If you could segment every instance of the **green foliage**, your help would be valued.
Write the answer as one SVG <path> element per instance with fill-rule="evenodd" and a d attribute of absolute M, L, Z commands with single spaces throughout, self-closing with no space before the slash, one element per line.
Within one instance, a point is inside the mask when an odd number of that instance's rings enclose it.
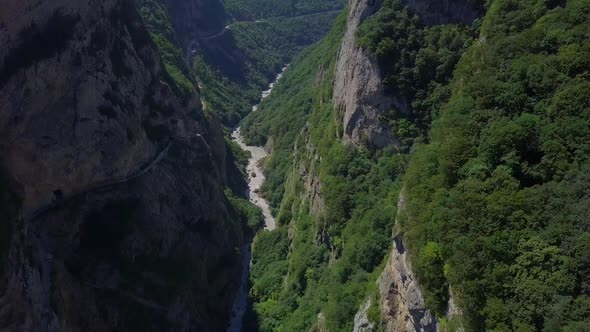
<path fill-rule="evenodd" d="M 167 73 L 166 82 L 186 102 L 195 92 L 195 85 L 194 73 L 203 74 L 202 81 L 211 82 L 206 91 L 204 103 L 208 102 L 211 95 L 207 93 L 209 89 L 228 94 L 241 90 L 235 84 L 221 87 L 215 86 L 216 80 L 215 73 L 210 71 L 206 64 L 195 60 L 195 67 L 203 66 L 204 70 L 196 70 L 187 66 L 182 49 L 175 31 L 172 26 L 165 4 L 157 0 L 143 0 L 139 1 L 140 13 L 150 33 L 152 39 L 160 51 L 161 58 Z M 247 200 L 235 194 L 229 188 L 225 193 L 229 204 L 237 213 L 237 217 L 241 223 L 252 231 L 260 229 L 264 223 L 262 211 Z M 240 171 L 245 175 L 245 168 L 249 157 L 247 153 L 241 150 L 237 144 L 226 138 L 226 146 L 229 151 L 228 162 L 234 162 Z M 143 124 L 149 139 L 156 142 L 162 140 L 170 135 L 168 127 L 162 124 L 154 125 L 146 120 Z M 222 118 L 229 119 L 226 124 L 236 123 L 239 118 L 230 113 L 229 109 L 223 108 L 226 113 L 221 113 Z M 193 109 L 192 117 L 198 121 L 202 120 L 202 114 L 195 114 Z M 228 179 L 228 185 L 233 186 L 232 179 Z M 241 105 L 248 104 L 247 98 Z M 227 268 L 223 266 L 219 269 Z"/>
<path fill-rule="evenodd" d="M 230 189 L 226 189 L 225 194 L 230 204 L 238 213 L 240 219 L 243 225 L 247 225 L 253 233 L 260 229 L 264 226 L 264 217 L 261 209 L 250 202 L 247 199 L 234 195 Z"/>
<path fill-rule="evenodd" d="M 317 97 L 316 80 L 318 73 L 318 68 L 323 68 L 323 72 L 331 69 L 341 41 L 345 21 L 345 17 L 341 14 L 337 20 L 333 29 L 323 40 L 312 47 L 303 51 L 301 55 L 296 58 L 281 80 L 281 84 L 277 85 L 270 96 L 264 100 L 260 106 L 260 111 L 252 113 L 245 119 L 242 128 L 242 132 L 248 144 L 264 145 L 268 137 L 273 137 L 273 153 L 266 165 L 267 172 L 263 190 L 275 212 L 282 199 L 287 172 L 292 162 L 293 143 L 304 125 L 313 103 Z"/>
<path fill-rule="evenodd" d="M 443 313 L 447 294 L 445 284 L 451 284 L 463 308 L 467 330 L 543 330 L 550 331 L 583 330 L 590 326 L 588 320 L 588 250 L 586 244 L 590 225 L 584 216 L 590 208 L 587 189 L 590 184 L 590 164 L 588 160 L 590 67 L 587 61 L 590 32 L 590 2 L 586 0 L 566 1 L 564 6 L 551 6 L 545 1 L 530 1 L 493 0 L 482 22 L 479 41 L 470 46 L 458 64 L 448 90 L 452 92 L 449 100 L 432 123 L 429 144 L 419 146 L 412 158 L 405 178 L 407 213 L 401 224 L 417 262 L 417 269 L 428 303 L 439 315 Z"/>
<path fill-rule="evenodd" d="M 166 70 L 171 79 L 172 88 L 185 100 L 195 92 L 194 81 L 187 65 L 183 58 L 184 56 L 182 49 L 176 38 L 176 34 L 171 24 L 166 8 L 156 0 L 140 0 L 140 13 L 150 34 L 152 39 L 159 49 L 162 61 Z"/>
<path fill-rule="evenodd" d="M 232 17 L 238 20 L 253 20 L 274 17 L 290 17 L 322 12 L 338 10 L 343 8 L 346 2 L 342 0 L 292 0 L 288 1 L 280 0 L 228 0 L 224 2 L 226 10 Z"/>
<path fill-rule="evenodd" d="M 473 28 L 452 24 L 429 26 L 424 26 L 418 17 L 409 12 L 398 0 L 386 0 L 379 11 L 362 24 L 358 32 L 359 44 L 377 56 L 382 74 L 384 86 L 387 92 L 398 96 L 402 104 L 400 109 L 392 109 L 382 116 L 392 129 L 394 136 L 399 138 L 404 149 L 409 149 L 416 138 L 420 136 L 425 136 L 437 109 L 448 100 L 450 92 L 446 84 L 452 75 L 455 66 L 464 50 L 472 43 Z"/>
<path fill-rule="evenodd" d="M 441 246 L 434 242 L 428 242 L 422 249 L 416 261 L 416 271 L 420 277 L 425 289 L 427 295 L 425 299 L 427 307 L 436 308 L 440 311 L 443 311 L 446 305 L 448 291 L 444 274 L 444 263 Z"/>
<path fill-rule="evenodd" d="M 260 99 L 260 91 L 266 89 L 271 81 L 275 79 L 277 73 L 299 53 L 303 48 L 315 42 L 327 33 L 337 13 L 324 13 L 304 17 L 284 18 L 275 18 L 254 22 L 238 22 L 231 25 L 229 32 L 234 40 L 237 48 L 236 52 L 242 57 L 244 70 L 243 77 L 239 77 L 234 73 L 229 74 L 224 68 L 217 68 L 211 64 L 206 55 L 198 54 L 193 58 L 193 71 L 199 80 L 203 96 L 208 108 L 214 110 L 219 116 L 223 124 L 232 127 L 251 111 L 253 105 L 257 104 Z"/>
<path fill-rule="evenodd" d="M 260 111 L 251 114 L 245 121 L 242 129 L 248 139 L 259 144 L 272 137 L 273 152 L 267 163 L 267 181 L 263 189 L 277 214 L 280 225 L 273 239 L 279 239 L 279 234 L 284 234 L 273 248 L 255 246 L 252 273 L 254 308 L 262 331 L 278 330 L 295 331 L 309 330 L 316 322 L 318 313 L 323 313 L 330 331 L 352 330 L 352 318 L 362 302 L 373 291 L 376 278 L 380 273 L 391 242 L 390 235 L 396 208 L 396 199 L 399 188 L 399 177 L 405 168 L 406 158 L 397 154 L 391 149 L 375 152 L 357 150 L 340 143 L 331 102 L 334 64 L 344 28 L 345 17 L 343 13 L 337 20 L 332 32 L 324 39 L 296 59 L 272 94 L 262 103 Z M 310 201 L 306 199 L 298 168 L 292 167 L 302 164 L 311 172 L 307 176 L 318 177 L 325 206 L 321 212 L 312 210 Z M 308 145 L 317 148 L 317 154 L 322 156 L 322 161 L 310 161 L 306 151 Z M 270 243 L 271 236 L 263 234 L 266 243 Z M 277 252 L 285 253 L 275 258 Z M 299 146 L 294 153 L 293 146 Z"/>

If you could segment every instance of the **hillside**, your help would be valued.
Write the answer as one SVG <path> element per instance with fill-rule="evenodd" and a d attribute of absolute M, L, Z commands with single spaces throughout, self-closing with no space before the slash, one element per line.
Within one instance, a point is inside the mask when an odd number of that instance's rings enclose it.
<path fill-rule="evenodd" d="M 190 76 L 182 76 L 184 68 L 160 40 L 153 42 L 134 4 L 128 1 L 111 0 L 97 4 L 86 1 L 39 2 L 35 1 L 9 2 L 0 12 L 0 121 L 1 178 L 0 183 L 0 331 L 41 331 L 112 330 L 135 331 L 189 330 L 216 331 L 225 327 L 239 281 L 241 248 L 252 231 L 247 224 L 256 227 L 250 211 L 253 207 L 231 192 L 243 193 L 245 183 L 225 142 L 221 125 L 214 115 L 204 110 Z"/>
<path fill-rule="evenodd" d="M 590 11 L 590 0 L 348 0 L 136 0 L 74 1 L 6 0 L 0 7 L 0 295 L 0 331 L 351 331 L 355 332 L 590 331 Z"/>
<path fill-rule="evenodd" d="M 347 21 L 340 17 L 328 37 L 296 59 L 272 94 L 244 123 L 243 133 L 250 142 L 270 147 L 273 155 L 265 163 L 268 179 L 263 188 L 281 225 L 277 231 L 260 235 L 254 243 L 251 296 L 255 305 L 250 319 L 257 320 L 262 330 L 345 330 L 382 329 L 395 331 L 444 329 L 581 331 L 588 328 L 588 224 L 585 211 L 590 207 L 586 180 L 588 125 L 589 22 L 590 2 L 581 0 L 560 2 L 472 1 L 386 1 L 381 4 L 363 0 L 350 2 Z"/>

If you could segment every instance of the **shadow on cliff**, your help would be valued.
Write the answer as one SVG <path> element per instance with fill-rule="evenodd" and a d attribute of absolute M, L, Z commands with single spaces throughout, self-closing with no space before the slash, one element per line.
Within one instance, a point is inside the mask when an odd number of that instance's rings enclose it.
<path fill-rule="evenodd" d="M 260 329 L 259 318 L 257 314 L 253 309 L 253 302 L 251 297 L 249 295 L 248 300 L 248 306 L 246 311 L 244 315 L 243 322 L 242 331 L 245 332 L 256 332 L 260 331 Z"/>
<path fill-rule="evenodd" d="M 206 62 L 217 69 L 227 77 L 231 78 L 237 82 L 246 84 L 247 80 L 247 60 L 246 56 L 238 47 L 231 30 L 227 29 L 224 33 L 212 39 L 199 41 L 197 40 L 195 45 L 198 52 L 202 54 Z"/>

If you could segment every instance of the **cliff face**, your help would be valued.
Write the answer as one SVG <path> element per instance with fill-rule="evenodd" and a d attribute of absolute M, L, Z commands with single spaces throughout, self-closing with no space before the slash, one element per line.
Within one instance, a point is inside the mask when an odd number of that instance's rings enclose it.
<path fill-rule="evenodd" d="M 0 249 L 0 329 L 45 331 L 52 330 L 195 330 L 224 329 L 237 281 L 239 256 L 234 249 L 242 244 L 242 226 L 223 194 L 227 170 L 225 145 L 221 129 L 216 120 L 204 115 L 198 95 L 183 97 L 176 93 L 175 83 L 163 69 L 159 56 L 132 2 L 124 0 L 90 1 L 52 1 L 29 0 L 6 2 L 0 14 L 0 142 L 1 168 L 8 187 L 2 189 L 3 204 L 7 193 L 12 193 L 22 202 L 20 210 L 1 226 L 12 231 L 4 253 Z"/>
<path fill-rule="evenodd" d="M 382 2 L 373 0 L 351 0 L 345 35 L 339 52 L 335 75 L 333 101 L 342 122 L 343 130 L 343 139 L 345 143 L 351 143 L 356 145 L 367 144 L 377 147 L 383 147 L 396 142 L 388 126 L 380 121 L 380 116 L 394 104 L 400 109 L 404 109 L 405 101 L 384 96 L 381 74 L 375 58 L 357 45 L 356 35 L 359 25 L 369 16 L 373 14 L 379 9 Z"/>
<path fill-rule="evenodd" d="M 416 331 L 433 332 L 437 331 L 437 325 L 435 317 L 426 309 L 421 291 L 417 283 L 416 276 L 413 274 L 411 264 L 401 238 L 395 237 L 393 248 L 386 266 L 379 280 L 380 303 L 382 323 L 385 331 L 393 331 L 397 332 L 408 331 Z"/>
<path fill-rule="evenodd" d="M 358 46 L 356 36 L 359 26 L 364 20 L 378 11 L 383 3 L 379 0 L 351 0 L 345 36 L 338 57 L 333 100 L 342 122 L 344 142 L 356 145 L 366 145 L 378 148 L 393 144 L 398 145 L 399 141 L 392 133 L 391 128 L 380 119 L 384 113 L 392 108 L 402 113 L 408 112 L 410 102 L 406 96 L 396 92 L 384 94 L 381 71 L 376 57 L 372 54 Z M 408 0 L 402 2 L 412 12 L 419 16 L 423 24 L 430 25 L 462 22 L 468 24 L 472 23 L 480 14 L 479 6 L 476 1 L 464 0 L 447 0 L 443 1 L 425 0 Z"/>

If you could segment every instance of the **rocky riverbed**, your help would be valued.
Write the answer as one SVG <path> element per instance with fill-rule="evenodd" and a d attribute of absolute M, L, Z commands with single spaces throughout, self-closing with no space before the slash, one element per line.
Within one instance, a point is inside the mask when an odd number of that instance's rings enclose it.
<path fill-rule="evenodd" d="M 265 179 L 263 171 L 262 162 L 268 156 L 268 152 L 264 147 L 246 145 L 240 131 L 240 126 L 232 132 L 232 139 L 236 141 L 243 150 L 249 151 L 251 155 L 246 169 L 248 178 L 248 196 L 250 201 L 262 209 L 265 222 L 265 229 L 270 231 L 276 228 L 275 220 L 270 211 L 270 207 L 267 201 L 260 194 L 260 189 Z M 232 314 L 229 326 L 227 332 L 238 332 L 242 330 L 242 320 L 247 308 L 248 303 L 249 283 L 248 281 L 251 256 L 251 242 L 243 249 L 242 263 L 241 285 L 232 308 Z M 261 97 L 261 101 L 268 97 L 277 83 L 281 78 L 287 67 L 284 67 L 282 71 L 277 76 L 275 80 L 270 84 L 268 89 L 262 92 Z M 258 110 L 258 104 L 252 107 L 253 112 Z"/>

